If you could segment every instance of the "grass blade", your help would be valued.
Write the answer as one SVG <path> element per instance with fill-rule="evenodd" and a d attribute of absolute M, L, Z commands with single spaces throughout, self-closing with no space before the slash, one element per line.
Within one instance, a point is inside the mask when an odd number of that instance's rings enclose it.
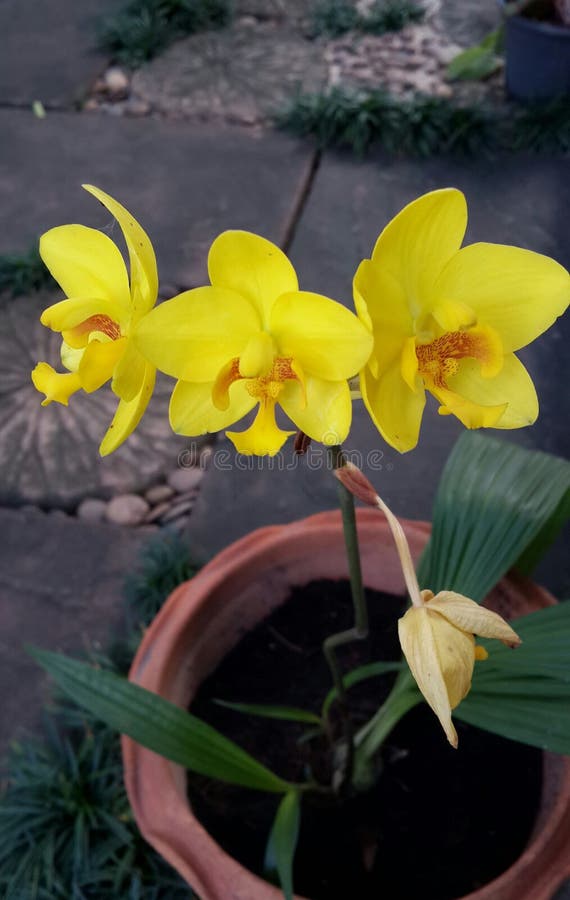
<path fill-rule="evenodd" d="M 295 707 L 264 704 L 252 704 L 226 701 L 219 699 L 213 700 L 217 705 L 242 713 L 268 718 L 298 722 L 320 726 L 322 723 L 320 717 L 316 714 L 300 708 Z"/>
<path fill-rule="evenodd" d="M 111 672 L 96 669 L 60 654 L 32 648 L 31 654 L 73 700 L 86 708 L 109 725 L 151 750 L 199 774 L 255 789 L 281 793 L 290 790 L 291 786 L 209 725 L 171 703 Z"/>
<path fill-rule="evenodd" d="M 300 820 L 300 794 L 296 791 L 291 791 L 285 795 L 279 806 L 269 838 L 266 855 L 266 868 L 271 871 L 276 871 L 286 900 L 293 900 L 293 861 L 299 834 Z"/>

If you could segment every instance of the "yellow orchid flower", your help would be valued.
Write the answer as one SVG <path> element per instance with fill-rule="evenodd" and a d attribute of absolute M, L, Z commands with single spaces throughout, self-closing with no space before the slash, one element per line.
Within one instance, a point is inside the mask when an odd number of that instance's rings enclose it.
<path fill-rule="evenodd" d="M 259 405 L 254 423 L 243 432 L 226 432 L 238 451 L 244 454 L 275 455 L 292 432 L 281 430 L 274 419 L 277 402 L 296 426 L 313 439 L 328 444 L 342 443 L 350 428 L 352 409 L 348 380 L 362 368 L 372 349 L 372 337 L 355 315 L 335 301 L 320 295 L 299 290 L 295 269 L 282 251 L 268 240 L 246 231 L 225 231 L 213 242 L 207 259 L 211 285 L 188 291 L 157 307 L 139 323 L 134 337 L 139 348 L 159 369 L 178 379 L 170 404 L 170 422 L 175 432 L 191 436 L 223 430 Z"/>
<path fill-rule="evenodd" d="M 479 243 L 460 248 L 468 221 L 465 196 L 456 189 L 442 189 L 426 194 L 405 207 L 380 234 L 371 258 L 362 261 L 354 277 L 354 297 L 358 315 L 374 336 L 374 350 L 361 375 L 361 392 L 367 409 L 386 442 L 403 453 L 417 445 L 427 389 L 441 402 L 440 414 L 454 414 L 468 428 L 490 427 L 509 429 L 533 424 L 538 414 L 538 403 L 532 379 L 514 353 L 544 332 L 566 308 L 570 299 L 570 278 L 566 269 L 547 257 L 518 247 Z"/>
<path fill-rule="evenodd" d="M 451 712 L 470 691 L 475 660 L 487 658 L 486 650 L 475 644 L 474 635 L 496 639 L 514 648 L 520 645 L 521 640 L 511 627 L 497 614 L 482 607 L 474 601 L 455 592 L 443 591 L 434 596 L 431 591 L 423 590 L 421 594 L 421 605 L 413 605 L 397 623 L 401 646 L 411 671 L 424 697 L 438 718 L 451 745 L 456 748 L 458 743 L 457 734 L 451 718 Z"/>
<path fill-rule="evenodd" d="M 81 389 L 90 394 L 112 378 L 112 389 L 119 398 L 117 410 L 99 449 L 102 456 L 112 452 L 133 432 L 145 411 L 154 387 L 156 370 L 141 354 L 132 340 L 133 329 L 155 304 L 158 290 L 158 278 L 154 252 L 148 236 L 125 208 L 104 192 L 90 185 L 82 185 L 109 210 L 119 223 L 129 252 L 130 278 L 120 251 L 110 238 L 98 230 L 80 225 L 67 225 L 53 228 L 41 237 L 40 248 L 42 259 L 69 299 L 54 304 L 43 312 L 40 322 L 63 336 L 61 358 L 67 373 L 59 374 L 47 362 L 40 362 L 32 372 L 33 385 L 44 395 L 43 406 L 55 401 L 67 406 L 70 395 Z"/>

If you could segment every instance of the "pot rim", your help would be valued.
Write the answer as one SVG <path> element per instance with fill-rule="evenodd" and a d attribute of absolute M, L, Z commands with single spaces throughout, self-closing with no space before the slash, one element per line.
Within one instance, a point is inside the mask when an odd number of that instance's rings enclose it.
<path fill-rule="evenodd" d="M 122 736 L 126 786 L 137 824 L 145 838 L 177 869 L 205 900 L 212 898 L 223 900 L 280 900 L 282 892 L 242 866 L 219 846 L 193 815 L 185 793 L 185 770 Z M 166 602 L 145 634 L 129 673 L 129 680 L 165 696 L 165 662 L 152 657 L 158 644 L 166 661 L 177 636 L 205 611 L 215 591 L 222 592 L 225 584 L 232 584 L 250 566 L 258 567 L 261 558 L 267 565 L 276 564 L 282 550 L 288 546 L 299 555 L 301 550 L 306 554 L 315 536 L 339 537 L 341 530 L 340 514 L 335 511 L 321 513 L 284 525 L 267 526 L 250 533 L 216 555 L 192 580 L 178 587 Z M 514 882 L 528 882 L 531 868 L 537 856 L 546 853 L 550 861 L 561 848 L 557 834 L 566 825 L 570 830 L 570 758 L 556 763 L 562 770 L 555 803 L 543 827 L 534 832 L 521 856 L 500 876 L 477 891 L 465 896 L 462 900 L 486 900 L 501 896 L 497 892 Z M 388 526 L 375 509 L 357 509 L 359 534 L 390 539 Z M 430 523 L 401 520 L 417 557 L 426 544 L 431 528 Z M 542 607 L 556 602 L 548 592 L 526 579 L 506 577 L 505 583 L 511 585 L 518 594 L 532 589 Z M 192 861 L 193 869 L 185 859 L 181 829 L 191 829 L 200 854 L 207 858 L 205 866 L 200 859 Z M 225 883 L 225 893 L 208 893 L 208 873 L 213 867 L 227 866 L 229 873 Z M 173 613 L 179 613 L 182 603 L 185 607 L 183 622 L 174 621 Z M 545 900 L 550 894 L 533 892 L 533 900 Z M 550 892 L 558 887 L 545 875 Z M 560 880 L 570 872 L 570 862 Z M 148 781 L 160 784 L 150 789 Z M 545 760 L 554 755 L 545 754 Z"/>
<path fill-rule="evenodd" d="M 508 16 L 506 20 L 507 28 L 513 27 L 527 30 L 545 37 L 557 40 L 570 40 L 570 28 L 562 23 L 551 22 L 539 19 L 535 19 L 520 15 Z"/>

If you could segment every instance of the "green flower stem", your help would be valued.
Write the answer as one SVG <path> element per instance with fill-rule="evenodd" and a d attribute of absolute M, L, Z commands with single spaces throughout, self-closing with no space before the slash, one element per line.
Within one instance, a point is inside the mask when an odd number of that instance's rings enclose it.
<path fill-rule="evenodd" d="M 387 737 L 405 714 L 415 706 L 422 701 L 422 697 L 412 680 L 405 677 L 397 680 L 391 692 L 382 706 L 363 728 L 355 735 L 354 740 L 355 749 L 352 782 L 357 789 L 366 789 L 374 782 L 374 772 L 373 759 Z"/>
<path fill-rule="evenodd" d="M 355 619 L 353 628 L 328 636 L 323 643 L 323 651 L 328 663 L 336 690 L 339 704 L 345 711 L 347 707 L 347 693 L 336 655 L 337 648 L 352 641 L 365 639 L 368 635 L 368 613 L 363 585 L 354 501 L 351 493 L 339 481 L 338 486 L 338 494 L 348 562 L 351 590 Z M 334 469 L 340 468 L 346 462 L 341 447 L 337 445 L 329 448 L 329 459 Z"/>

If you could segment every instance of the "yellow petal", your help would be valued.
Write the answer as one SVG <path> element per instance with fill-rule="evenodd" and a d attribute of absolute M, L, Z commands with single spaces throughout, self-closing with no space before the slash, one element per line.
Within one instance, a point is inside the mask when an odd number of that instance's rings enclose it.
<path fill-rule="evenodd" d="M 352 404 L 349 387 L 346 381 L 332 382 L 309 376 L 305 380 L 305 392 L 299 383 L 288 381 L 279 395 L 279 403 L 288 416 L 298 428 L 314 440 L 329 446 L 343 443 L 349 433 L 352 415 Z"/>
<path fill-rule="evenodd" d="M 97 340 L 92 341 L 85 350 L 81 358 L 78 369 L 78 375 L 83 389 L 88 393 L 96 391 L 112 377 L 115 367 L 125 351 L 128 339 L 123 338 L 116 341 L 101 342 Z"/>
<path fill-rule="evenodd" d="M 408 205 L 388 224 L 378 239 L 371 258 L 375 264 L 385 270 L 386 275 L 403 287 L 412 316 L 416 318 L 423 312 L 429 311 L 435 298 L 434 291 L 435 282 L 446 264 L 461 246 L 467 223 L 467 209 L 464 195 L 456 189 L 446 188 L 425 194 Z"/>
<path fill-rule="evenodd" d="M 526 369 L 514 354 L 508 354 L 504 359 L 503 366 L 499 374 L 492 378 L 486 378 L 481 372 L 477 361 L 469 359 L 462 360 L 457 374 L 448 380 L 448 391 L 434 390 L 433 392 L 468 428 L 491 427 L 503 429 L 519 428 L 530 425 L 535 421 L 538 415 L 538 401 L 534 385 Z"/>
<path fill-rule="evenodd" d="M 226 432 L 227 437 L 231 440 L 238 452 L 245 455 L 274 456 L 281 448 L 289 436 L 294 435 L 293 431 L 283 431 L 277 425 L 275 419 L 275 402 L 267 401 L 261 403 L 253 424 L 245 432 Z"/>
<path fill-rule="evenodd" d="M 113 392 L 123 400 L 128 401 L 133 400 L 139 393 L 144 379 L 147 362 L 137 348 L 133 340 L 129 338 L 122 356 L 118 361 L 113 373 L 112 388 Z"/>
<path fill-rule="evenodd" d="M 45 394 L 45 398 L 40 405 L 45 406 L 53 402 L 57 402 L 67 406 L 68 402 L 70 396 L 81 388 L 79 376 L 75 373 L 69 373 L 61 374 L 56 372 L 51 365 L 45 362 L 39 362 L 31 373 L 33 385 L 38 391 Z"/>
<path fill-rule="evenodd" d="M 251 304 L 233 291 L 212 287 L 202 287 L 181 294 L 161 304 L 142 318 L 134 332 L 134 339 L 141 353 L 162 371 L 180 380 L 201 383 L 214 381 L 221 368 L 245 349 L 251 337 L 259 332 L 261 323 L 257 312 Z"/>
<path fill-rule="evenodd" d="M 428 607 L 447 619 L 451 623 L 465 632 L 488 638 L 495 638 L 512 647 L 520 645 L 521 641 L 517 634 L 505 620 L 496 613 L 483 607 L 474 601 L 457 593 L 443 590 L 427 602 Z"/>
<path fill-rule="evenodd" d="M 151 308 L 156 301 L 158 290 L 158 278 L 155 254 L 150 240 L 145 232 L 128 210 L 106 193 L 94 186 L 86 184 L 82 186 L 103 204 L 115 218 L 122 230 L 129 253 L 130 265 L 130 289 L 133 312 L 135 320 Z"/>
<path fill-rule="evenodd" d="M 404 655 L 421 692 L 439 720 L 451 745 L 457 747 L 458 739 L 451 717 L 451 707 L 428 611 L 425 607 L 411 607 L 398 622 L 398 630 L 400 642 Z"/>
<path fill-rule="evenodd" d="M 279 247 L 262 237 L 246 231 L 230 230 L 222 233 L 214 241 L 208 254 L 208 271 L 212 285 L 236 292 L 249 300 L 257 310 L 264 327 L 268 325 L 271 308 L 276 299 L 282 294 L 299 290 L 297 277 L 291 262 Z"/>
<path fill-rule="evenodd" d="M 552 325 L 556 318 L 564 312 L 570 301 L 570 276 L 565 269 L 549 257 L 516 247 L 479 243 L 462 248 L 444 269 L 435 289 L 442 298 L 451 297 L 467 305 L 475 312 L 480 322 L 489 325 L 498 332 L 506 352 L 514 351 L 528 344 Z"/>
<path fill-rule="evenodd" d="M 214 406 L 212 399 L 213 383 L 193 383 L 178 381 L 175 387 L 170 402 L 169 414 L 171 427 L 176 433 L 191 436 L 217 432 L 240 420 L 244 416 L 255 406 L 257 401 L 249 394 L 243 381 L 236 382 L 231 386 L 228 396 L 228 407 L 222 411 Z"/>
<path fill-rule="evenodd" d="M 274 361 L 275 353 L 275 345 L 270 335 L 265 332 L 259 332 L 250 339 L 239 359 L 239 374 L 244 378 L 252 378 L 266 375 L 271 369 Z"/>
<path fill-rule="evenodd" d="M 125 308 L 119 306 L 112 300 L 84 298 L 72 298 L 64 300 L 52 305 L 44 310 L 40 318 L 42 324 L 57 332 L 71 332 L 78 326 L 90 319 L 101 316 L 120 327 L 121 322 L 126 322 L 126 313 Z M 86 339 L 80 343 L 84 346 L 88 336 L 86 331 Z M 77 342 L 73 341 L 72 346 Z"/>
<path fill-rule="evenodd" d="M 146 409 L 154 388 L 156 373 L 155 367 L 147 364 L 142 384 L 139 393 L 130 401 L 120 400 L 116 412 L 99 448 L 100 456 L 106 456 L 118 448 L 130 435 L 139 423 Z"/>
<path fill-rule="evenodd" d="M 402 453 L 409 451 L 417 445 L 425 402 L 425 393 L 423 389 L 413 391 L 402 377 L 400 363 L 396 361 L 389 370 L 376 379 L 368 369 L 363 372 L 360 379 L 360 385 L 364 403 L 374 423 L 387 443 Z"/>
<path fill-rule="evenodd" d="M 330 381 L 340 381 L 352 377 L 363 367 L 371 353 L 373 341 L 369 332 L 356 316 L 340 304 L 326 297 L 308 292 L 283 294 L 276 302 L 271 312 L 270 331 L 278 346 L 279 355 L 291 358 L 298 363 L 306 374 Z"/>
<path fill-rule="evenodd" d="M 414 333 L 413 320 L 404 286 L 388 269 L 365 258 L 360 264 L 353 280 L 353 289 L 356 310 L 362 322 L 373 332 L 375 358 L 377 365 L 374 374 L 378 375 L 391 366 L 395 359 L 399 357 L 405 342 Z"/>
<path fill-rule="evenodd" d="M 60 355 L 63 366 L 70 372 L 77 372 L 84 352 L 85 352 L 85 348 L 78 349 L 71 347 L 64 341 L 61 342 Z"/>
<path fill-rule="evenodd" d="M 475 658 L 475 643 L 473 635 L 465 632 L 458 628 L 447 619 L 432 610 L 428 606 L 427 610 L 443 677 L 446 686 L 451 709 L 455 708 L 468 693 L 471 685 Z"/>
<path fill-rule="evenodd" d="M 110 238 L 98 230 L 81 225 L 66 225 L 54 228 L 41 235 L 39 249 L 43 260 L 53 276 L 68 297 L 91 298 L 105 301 L 112 306 L 124 311 L 129 309 L 130 295 L 127 271 L 120 251 Z M 93 307 L 95 313 L 99 311 L 98 307 Z"/>

